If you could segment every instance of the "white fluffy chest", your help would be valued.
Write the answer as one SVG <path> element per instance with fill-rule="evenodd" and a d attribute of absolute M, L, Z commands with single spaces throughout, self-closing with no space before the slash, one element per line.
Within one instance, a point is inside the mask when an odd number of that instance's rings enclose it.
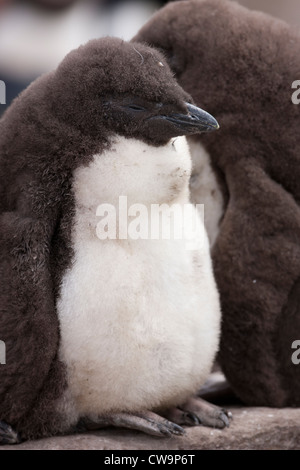
<path fill-rule="evenodd" d="M 210 262 L 208 242 L 206 236 L 198 251 L 188 251 L 184 240 L 99 240 L 96 235 L 96 206 L 104 202 L 113 204 L 119 194 L 127 195 L 132 203 L 149 203 L 151 196 L 154 203 L 168 202 L 175 180 L 179 204 L 188 203 L 187 192 L 188 178 L 184 178 L 184 172 L 190 172 L 188 152 L 177 155 L 173 148 L 168 148 L 165 156 L 162 150 L 160 155 L 154 151 L 152 163 L 149 146 L 140 143 L 139 154 L 132 157 L 136 149 L 130 141 L 121 139 L 123 153 L 118 146 L 112 154 L 112 161 L 101 161 L 99 156 L 88 168 L 80 169 L 75 176 L 74 183 L 76 210 L 72 241 L 75 255 L 72 267 L 64 276 L 59 300 L 57 304 L 61 330 L 60 356 L 67 366 L 70 395 L 79 415 L 121 410 L 127 411 L 164 406 L 176 403 L 194 391 L 207 376 L 217 348 L 219 332 L 219 303 Z M 154 182 L 152 176 L 156 172 L 165 174 L 163 178 L 156 177 Z M 123 171 L 117 166 L 116 155 L 124 160 L 120 163 Z M 113 182 L 106 181 L 110 174 L 116 174 Z M 143 164 L 148 166 L 148 173 L 144 174 Z"/>

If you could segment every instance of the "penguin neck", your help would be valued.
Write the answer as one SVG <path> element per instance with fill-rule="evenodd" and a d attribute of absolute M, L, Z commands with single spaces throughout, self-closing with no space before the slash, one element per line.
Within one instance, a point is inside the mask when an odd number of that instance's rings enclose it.
<path fill-rule="evenodd" d="M 100 154 L 94 155 L 89 165 L 79 167 L 74 171 L 73 189 L 76 207 L 82 211 L 87 222 L 93 225 L 99 206 L 110 205 L 115 207 L 118 215 L 120 202 L 124 204 L 126 198 L 127 208 L 137 204 L 149 207 L 154 204 L 184 204 L 189 202 L 189 180 L 191 172 L 191 159 L 187 143 L 184 137 L 173 139 L 163 146 L 159 147 L 153 147 L 141 141 L 116 135 L 112 138 L 109 149 Z"/>

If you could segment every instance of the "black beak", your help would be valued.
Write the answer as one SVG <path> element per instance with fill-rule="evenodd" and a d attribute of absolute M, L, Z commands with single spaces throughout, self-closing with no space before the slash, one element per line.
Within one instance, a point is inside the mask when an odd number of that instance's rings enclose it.
<path fill-rule="evenodd" d="M 184 134 L 190 134 L 197 133 L 208 132 L 219 129 L 219 125 L 215 118 L 205 111 L 193 105 L 186 103 L 188 114 L 174 114 L 167 116 L 163 116 L 167 121 L 171 122 L 177 126 Z"/>

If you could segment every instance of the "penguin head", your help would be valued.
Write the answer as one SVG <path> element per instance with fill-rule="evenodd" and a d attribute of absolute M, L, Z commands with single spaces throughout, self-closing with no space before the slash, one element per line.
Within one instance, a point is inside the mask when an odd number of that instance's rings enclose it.
<path fill-rule="evenodd" d="M 137 43 L 130 43 L 114 38 L 104 38 L 91 41 L 68 54 L 53 75 L 55 95 L 52 99 L 54 109 L 59 118 L 80 129 L 83 133 L 92 135 L 97 139 L 112 134 L 139 139 L 155 146 L 166 144 L 173 137 L 210 131 L 218 128 L 218 123 L 211 115 L 193 105 L 191 98 L 177 83 L 164 57 L 157 51 L 147 46 Z"/>

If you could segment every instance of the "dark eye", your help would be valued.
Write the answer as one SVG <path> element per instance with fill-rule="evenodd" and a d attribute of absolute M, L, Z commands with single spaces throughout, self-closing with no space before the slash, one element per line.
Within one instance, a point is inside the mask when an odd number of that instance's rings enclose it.
<path fill-rule="evenodd" d="M 141 106 L 133 104 L 134 105 L 127 105 L 126 107 L 131 110 L 136 111 L 145 111 L 145 108 Z"/>

